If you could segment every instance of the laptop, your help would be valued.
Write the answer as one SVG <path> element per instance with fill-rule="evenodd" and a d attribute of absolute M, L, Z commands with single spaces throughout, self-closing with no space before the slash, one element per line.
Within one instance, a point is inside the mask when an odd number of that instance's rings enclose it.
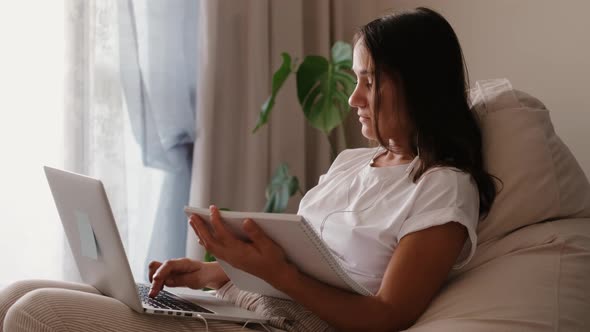
<path fill-rule="evenodd" d="M 44 170 L 61 220 L 76 263 L 83 281 L 94 287 L 104 295 L 119 300 L 138 313 L 218 320 L 264 324 L 268 322 L 268 318 L 236 306 L 204 292 L 187 293 L 162 290 L 155 298 L 148 298 L 150 284 L 135 283 L 104 187 L 101 180 L 45 166 Z"/>

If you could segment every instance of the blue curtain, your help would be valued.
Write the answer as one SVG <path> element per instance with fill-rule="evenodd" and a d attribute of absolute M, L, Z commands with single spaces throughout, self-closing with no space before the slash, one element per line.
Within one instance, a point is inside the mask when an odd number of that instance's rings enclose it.
<path fill-rule="evenodd" d="M 185 256 L 186 242 L 186 218 L 182 210 L 189 200 L 190 181 L 193 145 L 195 137 L 195 103 L 196 82 L 198 1 L 185 0 L 152 1 L 148 0 L 118 1 L 119 18 L 121 73 L 124 94 L 133 133 L 142 150 L 143 165 L 163 170 L 165 174 L 147 256 L 147 262 Z"/>

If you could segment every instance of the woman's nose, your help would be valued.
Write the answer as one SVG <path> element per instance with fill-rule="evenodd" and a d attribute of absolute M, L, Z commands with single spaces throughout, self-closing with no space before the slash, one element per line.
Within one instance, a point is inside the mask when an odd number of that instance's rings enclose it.
<path fill-rule="evenodd" d="M 359 91 L 358 85 L 357 85 L 354 90 L 352 94 L 350 96 L 348 101 L 350 106 L 353 107 L 362 108 L 366 106 L 366 100 Z"/>

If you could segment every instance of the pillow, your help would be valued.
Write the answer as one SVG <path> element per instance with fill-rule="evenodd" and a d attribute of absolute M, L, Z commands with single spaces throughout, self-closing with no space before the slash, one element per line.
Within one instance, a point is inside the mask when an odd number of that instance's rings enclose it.
<path fill-rule="evenodd" d="M 487 217 L 478 224 L 478 238 L 480 243 L 503 236 L 519 228 L 543 221 L 563 218 L 590 217 L 590 185 L 583 171 L 570 151 L 556 134 L 550 119 L 549 112 L 539 100 L 523 92 L 514 90 L 508 80 L 504 79 L 478 81 L 470 92 L 473 111 L 477 114 L 482 132 L 484 165 L 489 173 L 499 178 L 504 183 L 498 185 L 501 190 L 497 196 Z"/>

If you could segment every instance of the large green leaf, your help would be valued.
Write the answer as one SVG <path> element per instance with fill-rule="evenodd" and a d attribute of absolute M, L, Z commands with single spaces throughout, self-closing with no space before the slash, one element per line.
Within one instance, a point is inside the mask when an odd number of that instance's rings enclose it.
<path fill-rule="evenodd" d="M 268 118 L 270 114 L 275 103 L 276 96 L 278 92 L 292 71 L 291 68 L 291 56 L 286 53 L 281 53 L 282 60 L 282 64 L 279 69 L 275 72 L 273 76 L 272 83 L 271 94 L 262 106 L 258 121 L 255 128 L 254 127 L 253 133 L 257 131 L 260 127 L 268 122 Z"/>
<path fill-rule="evenodd" d="M 354 89 L 354 78 L 349 72 L 352 61 L 352 53 L 349 43 L 337 42 L 332 49 L 332 62 L 321 56 L 306 56 L 296 73 L 298 98 L 307 119 L 312 126 L 322 131 L 327 135 L 336 127 L 340 125 L 349 112 L 348 98 Z"/>
<path fill-rule="evenodd" d="M 350 44 L 340 41 L 336 41 L 331 50 L 332 61 L 336 67 L 343 67 L 349 69 L 352 67 L 352 48 Z"/>
<path fill-rule="evenodd" d="M 330 64 L 328 60 L 321 56 L 310 55 L 312 56 L 306 56 L 296 72 L 297 88 L 297 93 L 300 104 L 303 106 L 306 98 L 314 86 L 316 86 L 321 79 L 328 72 Z"/>
<path fill-rule="evenodd" d="M 297 85 L 297 95 L 305 116 L 312 126 L 322 131 L 327 135 L 336 127 L 340 125 L 349 112 L 348 97 L 353 93 L 355 78 L 351 75 L 352 57 L 352 49 L 349 44 L 342 42 L 336 42 L 332 47 L 330 60 L 320 56 L 307 56 L 296 71 Z M 289 198 L 299 190 L 299 183 L 296 177 L 289 175 L 287 166 L 283 163 L 277 169 L 266 191 L 267 202 L 264 208 L 264 212 L 281 212 L 286 209 Z M 288 54 L 282 53 L 283 63 L 273 76 L 272 89 L 271 95 L 263 105 L 255 131 L 267 122 L 273 107 L 276 96 L 285 81 L 292 71 L 291 58 Z M 336 155 L 335 149 L 332 155 Z"/>
<path fill-rule="evenodd" d="M 295 194 L 299 189 L 299 183 L 297 178 L 289 174 L 288 167 L 285 163 L 282 163 L 276 170 L 269 184 L 266 189 L 266 194 L 267 202 L 264 208 L 264 212 L 268 212 L 279 213 L 284 211 L 287 207 L 289 198 Z"/>
<path fill-rule="evenodd" d="M 216 259 L 210 252 L 206 251 L 204 257 L 204 262 L 211 262 L 216 261 Z"/>

